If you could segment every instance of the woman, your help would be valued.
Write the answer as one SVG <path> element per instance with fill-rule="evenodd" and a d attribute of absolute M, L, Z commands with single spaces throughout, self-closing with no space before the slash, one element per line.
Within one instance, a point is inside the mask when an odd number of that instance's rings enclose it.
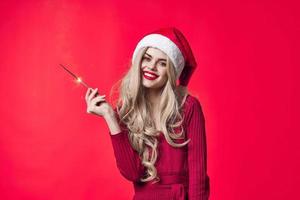
<path fill-rule="evenodd" d="M 139 200 L 144 199 L 153 200 L 157 199 L 164 200 L 171 199 L 182 200 L 186 199 L 193 200 L 208 200 L 210 191 L 209 177 L 207 174 L 205 122 L 200 102 L 186 91 L 191 76 L 196 67 L 196 63 L 191 49 L 186 39 L 178 29 L 172 27 L 158 30 L 148 34 L 141 39 L 134 50 L 131 67 L 121 82 L 119 98 L 115 109 L 105 101 L 105 95 L 99 96 L 97 90 L 89 89 L 86 94 L 87 112 L 104 117 L 108 125 L 118 169 L 123 176 L 133 183 L 135 193 L 133 199 Z"/>

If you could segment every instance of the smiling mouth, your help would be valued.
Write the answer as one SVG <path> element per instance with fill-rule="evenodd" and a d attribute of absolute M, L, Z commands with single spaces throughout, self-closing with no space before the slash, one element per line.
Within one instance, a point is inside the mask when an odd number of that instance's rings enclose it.
<path fill-rule="evenodd" d="M 143 71 L 143 74 L 144 78 L 145 78 L 149 80 L 154 80 L 158 78 L 159 76 L 153 73 L 147 71 Z"/>

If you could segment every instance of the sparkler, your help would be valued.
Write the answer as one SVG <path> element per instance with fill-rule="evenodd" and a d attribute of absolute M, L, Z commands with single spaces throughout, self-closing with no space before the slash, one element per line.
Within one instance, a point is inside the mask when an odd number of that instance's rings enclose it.
<path fill-rule="evenodd" d="M 64 66 L 65 65 L 59 64 L 60 66 L 72 76 L 77 80 L 75 81 L 81 84 L 87 88 L 87 89 L 90 88 L 92 88 L 84 82 L 80 77 L 76 75 Z M 100 102 L 96 103 L 96 105 L 98 106 L 102 103 Z M 96 96 L 98 96 L 99 95 L 98 90 L 95 95 Z"/>
<path fill-rule="evenodd" d="M 92 88 L 84 82 L 80 77 L 76 75 L 64 66 L 65 65 L 59 64 L 60 66 L 72 76 L 77 80 L 75 81 L 81 84 L 87 88 Z"/>

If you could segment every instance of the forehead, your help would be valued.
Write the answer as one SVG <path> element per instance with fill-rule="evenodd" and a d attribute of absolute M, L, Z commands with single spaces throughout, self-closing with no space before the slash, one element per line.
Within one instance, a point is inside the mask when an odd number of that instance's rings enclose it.
<path fill-rule="evenodd" d="M 154 57 L 165 58 L 166 60 L 167 56 L 163 51 L 162 51 L 157 48 L 151 47 L 149 47 L 146 52 L 148 54 Z"/>

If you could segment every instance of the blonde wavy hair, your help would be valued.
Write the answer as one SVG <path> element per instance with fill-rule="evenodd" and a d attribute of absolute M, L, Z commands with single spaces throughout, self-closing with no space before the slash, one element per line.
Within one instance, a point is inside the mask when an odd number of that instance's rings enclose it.
<path fill-rule="evenodd" d="M 145 176 L 139 180 L 143 182 L 154 180 L 154 183 L 160 180 L 155 166 L 154 166 L 158 156 L 157 145 L 158 147 L 158 141 L 157 137 L 161 131 L 162 132 L 167 142 L 174 147 L 184 147 L 190 140 L 190 139 L 180 144 L 178 143 L 174 143 L 172 139 L 177 139 L 184 138 L 185 133 L 182 125 L 183 119 L 181 112 L 184 102 L 188 93 L 186 88 L 176 84 L 176 76 L 174 67 L 169 57 L 167 55 L 167 73 L 168 79 L 166 83 L 162 88 L 161 95 L 161 99 L 159 105 L 159 112 L 160 130 L 156 130 L 155 125 L 150 112 L 152 107 L 149 101 L 147 101 L 145 89 L 142 83 L 141 61 L 145 53 L 149 47 L 143 47 L 137 54 L 136 58 L 131 65 L 131 66 L 121 81 L 121 84 L 119 88 L 119 97 L 117 100 L 117 111 L 121 122 L 122 122 L 127 126 L 129 133 L 129 140 L 132 146 L 138 153 L 142 163 L 146 168 Z M 182 128 L 179 134 L 174 131 L 177 128 Z M 151 156 L 149 159 L 150 153 L 151 149 Z"/>

